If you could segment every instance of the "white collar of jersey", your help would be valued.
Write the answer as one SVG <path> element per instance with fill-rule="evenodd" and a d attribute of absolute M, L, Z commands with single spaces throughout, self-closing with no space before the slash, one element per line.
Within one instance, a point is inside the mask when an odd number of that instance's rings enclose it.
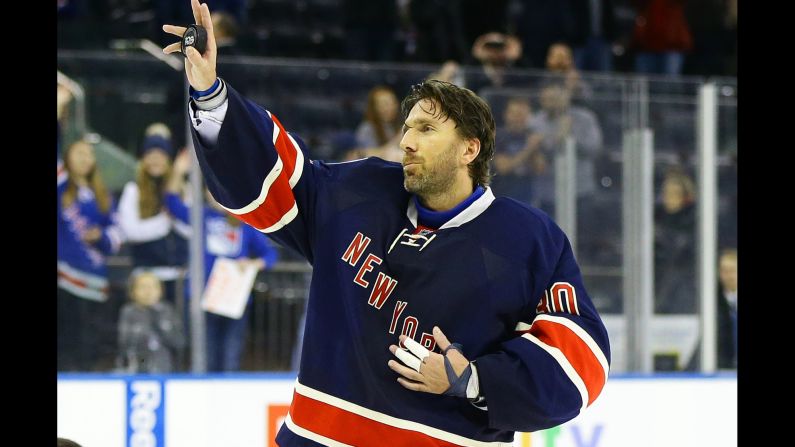
<path fill-rule="evenodd" d="M 474 219 L 485 211 L 495 199 L 495 197 L 490 187 L 486 187 L 484 192 L 480 197 L 454 217 L 441 226 L 439 230 L 447 228 L 457 227 Z M 410 198 L 407 211 L 407 216 L 414 227 L 417 228 L 417 217 L 418 213 L 414 201 Z"/>

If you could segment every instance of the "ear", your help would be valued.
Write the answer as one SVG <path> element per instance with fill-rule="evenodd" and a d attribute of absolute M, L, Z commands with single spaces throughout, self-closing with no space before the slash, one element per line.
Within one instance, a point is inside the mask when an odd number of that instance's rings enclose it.
<path fill-rule="evenodd" d="M 461 160 L 463 165 L 468 165 L 474 161 L 477 157 L 480 151 L 480 142 L 478 138 L 471 138 L 464 141 L 465 145 Z"/>

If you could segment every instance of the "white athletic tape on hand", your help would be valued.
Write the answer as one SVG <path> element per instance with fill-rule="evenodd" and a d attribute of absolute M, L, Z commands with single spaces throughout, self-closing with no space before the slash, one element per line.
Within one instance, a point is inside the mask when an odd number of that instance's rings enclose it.
<path fill-rule="evenodd" d="M 430 355 L 430 351 L 426 348 L 411 338 L 407 338 L 404 342 L 404 344 L 413 354 L 419 358 L 421 362 Z"/>
<path fill-rule="evenodd" d="M 404 364 L 418 372 L 419 372 L 422 361 L 410 353 L 402 349 L 398 348 L 395 353 L 395 356 L 404 363 Z"/>

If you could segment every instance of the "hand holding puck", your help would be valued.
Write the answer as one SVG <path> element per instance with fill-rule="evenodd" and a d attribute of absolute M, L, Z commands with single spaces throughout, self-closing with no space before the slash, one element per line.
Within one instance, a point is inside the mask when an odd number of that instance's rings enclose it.
<path fill-rule="evenodd" d="M 182 37 L 181 42 L 180 50 L 183 56 L 187 57 L 186 51 L 188 47 L 194 47 L 199 53 L 203 55 L 206 49 L 207 43 L 207 32 L 205 28 L 200 25 L 192 24 L 187 27 L 185 32 Z"/>

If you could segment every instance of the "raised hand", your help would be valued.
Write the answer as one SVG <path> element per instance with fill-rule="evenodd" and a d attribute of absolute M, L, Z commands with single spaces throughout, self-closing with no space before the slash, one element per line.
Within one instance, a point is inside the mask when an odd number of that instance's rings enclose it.
<path fill-rule="evenodd" d="M 208 90 L 217 79 L 216 69 L 217 47 L 209 9 L 206 4 L 200 4 L 198 0 L 191 0 L 192 10 L 196 24 L 204 27 L 207 32 L 207 48 L 204 54 L 200 54 L 195 48 L 190 47 L 186 50 L 187 56 L 185 62 L 186 75 L 191 86 L 195 89 L 201 91 Z M 181 51 L 181 39 L 187 27 L 165 24 L 162 30 L 179 37 L 180 41 L 164 47 L 163 52 L 167 54 Z"/>
<path fill-rule="evenodd" d="M 176 175 L 184 177 L 184 175 L 188 173 L 190 169 L 192 164 L 192 160 L 190 152 L 184 147 L 175 158 L 173 165 L 172 172 Z"/>

